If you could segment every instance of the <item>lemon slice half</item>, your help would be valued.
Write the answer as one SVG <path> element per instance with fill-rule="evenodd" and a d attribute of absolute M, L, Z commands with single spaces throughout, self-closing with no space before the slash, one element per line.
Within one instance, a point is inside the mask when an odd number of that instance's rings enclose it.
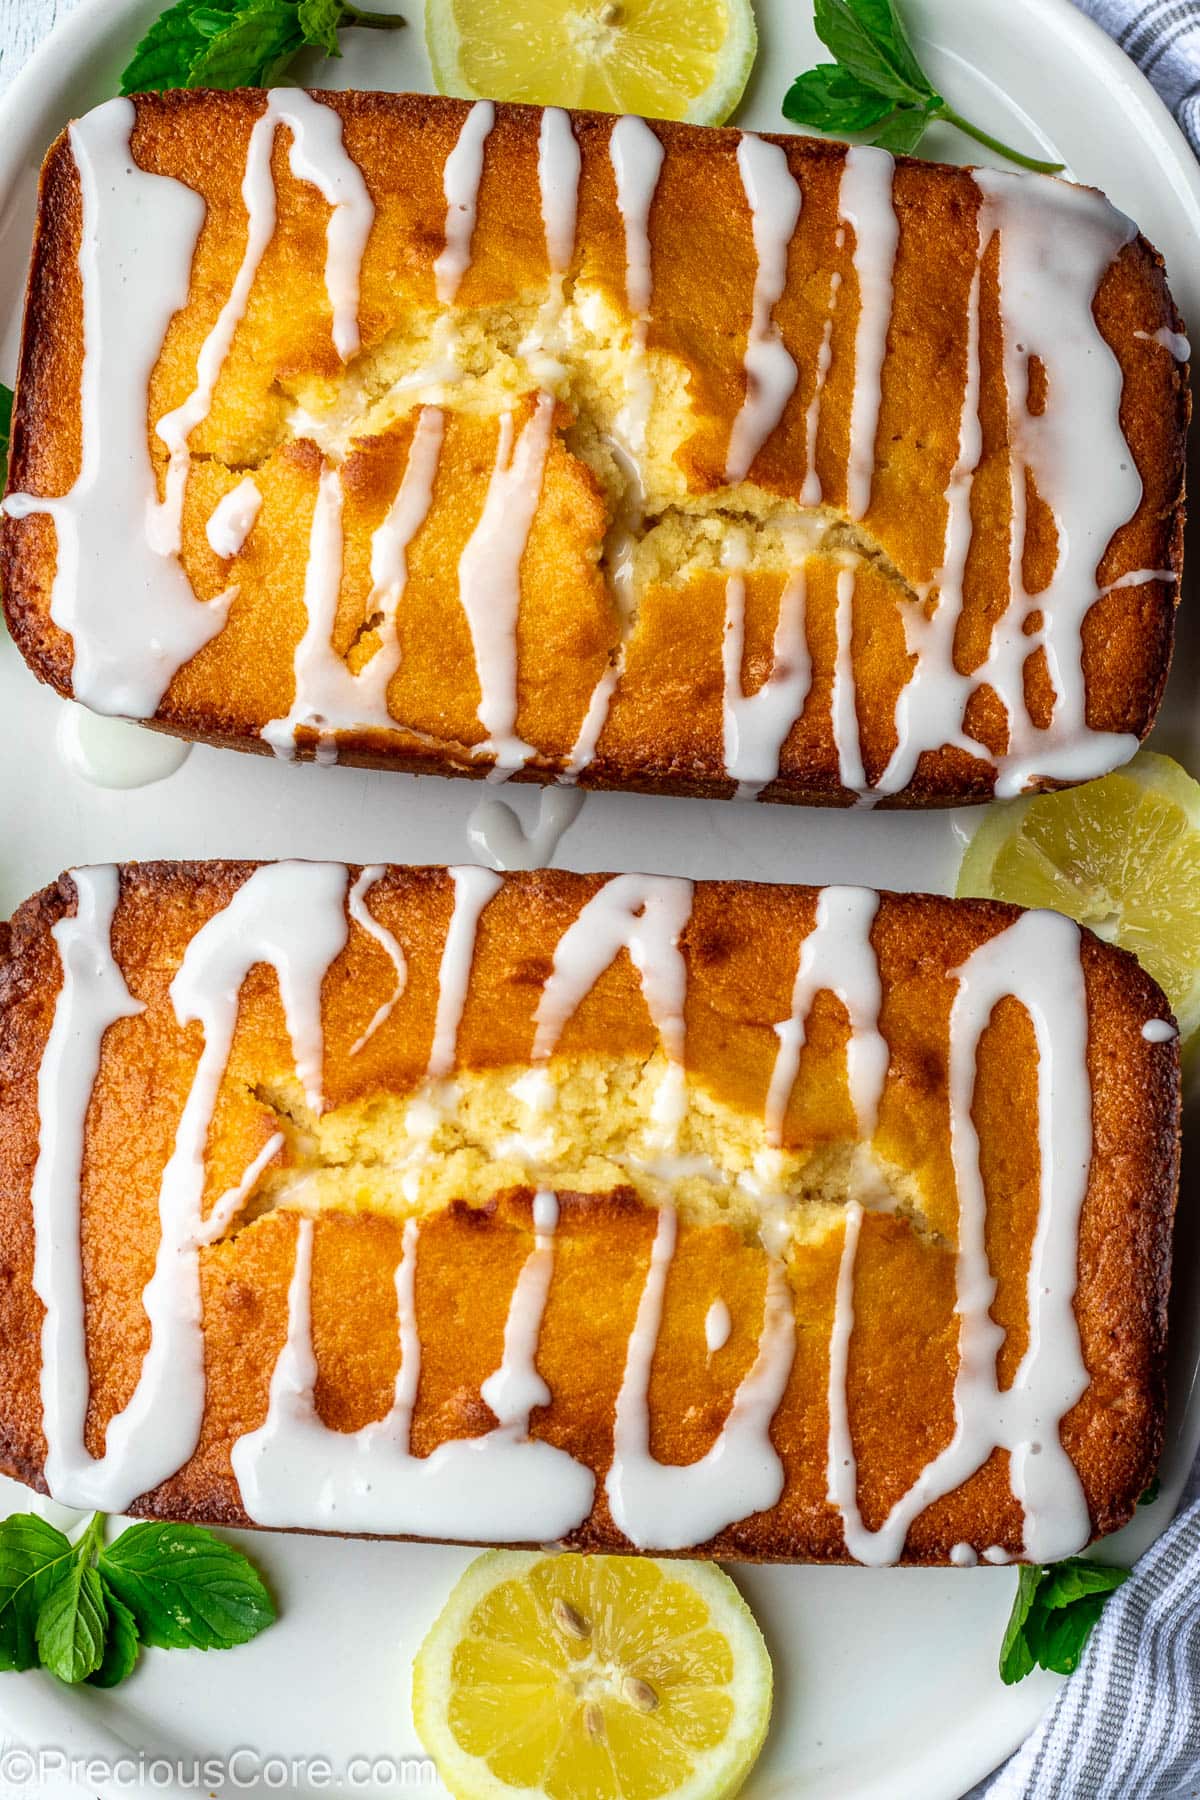
<path fill-rule="evenodd" d="M 957 884 L 958 895 L 991 897 L 1056 910 L 1088 926 L 1100 936 L 1131 951 L 1167 993 L 1185 1039 L 1200 1026 L 1200 785 L 1168 756 L 1140 751 L 1130 764 L 1108 776 L 1073 789 L 994 805 L 987 811 L 964 856 Z"/>
<path fill-rule="evenodd" d="M 460 1800 L 547 1796 L 554 1800 L 718 1800 L 737 1792 L 760 1751 L 771 1713 L 772 1671 L 765 1643 L 749 1609 L 731 1580 L 712 1564 L 496 1551 L 478 1557 L 462 1576 L 414 1660 L 413 1709 L 417 1730 L 445 1785 Z"/>
<path fill-rule="evenodd" d="M 750 0 L 519 0 L 426 0 L 426 37 L 436 86 L 445 94 L 626 113 L 706 124 L 724 123 L 739 103 L 754 61 L 758 38 Z"/>

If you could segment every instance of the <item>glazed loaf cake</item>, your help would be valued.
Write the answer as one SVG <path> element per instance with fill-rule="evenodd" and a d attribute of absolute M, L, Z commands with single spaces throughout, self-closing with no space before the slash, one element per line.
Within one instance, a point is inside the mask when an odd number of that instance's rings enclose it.
<path fill-rule="evenodd" d="M 38 675 L 90 706 L 215 743 L 405 769 L 812 803 L 954 804 L 1094 776 L 1127 758 L 1153 721 L 1168 667 L 1181 545 L 1187 354 L 1158 255 L 1098 193 L 1046 178 L 957 169 L 814 140 L 427 97 L 288 91 L 149 95 L 111 102 L 72 126 L 47 157 L 31 275 L 0 570 L 12 636 Z"/>
<path fill-rule="evenodd" d="M 1150 1478 L 1161 1446 L 1165 1315 L 1177 1158 L 1178 1046 L 1162 995 L 1132 959 L 1059 917 L 984 902 L 633 876 L 215 862 L 80 869 L 25 904 L 11 924 L 0 996 L 0 1462 L 19 1478 L 79 1507 L 280 1528 L 777 1559 L 943 1562 L 1059 1557 L 1123 1523 Z"/>

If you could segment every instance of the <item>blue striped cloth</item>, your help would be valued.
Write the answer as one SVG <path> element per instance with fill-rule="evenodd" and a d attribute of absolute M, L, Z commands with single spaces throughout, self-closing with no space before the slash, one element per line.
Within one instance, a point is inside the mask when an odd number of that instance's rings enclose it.
<path fill-rule="evenodd" d="M 1194 150 L 1200 156 L 1200 0 L 1074 0 L 1079 8 L 1095 20 L 1137 64 L 1169 107 Z"/>
<path fill-rule="evenodd" d="M 1080 1664 L 1037 1729 L 986 1790 L 986 1800 L 1183 1800 L 1200 1792 L 1200 1500 L 1188 1507 L 1140 1560 L 1131 1579 L 1108 1600 Z"/>
<path fill-rule="evenodd" d="M 1200 1792 L 1200 1501 L 1193 1501 L 1137 1564 L 1132 1578 L 1108 1601 L 1079 1666 L 1033 1735 L 987 1787 L 975 1791 L 986 1800 L 1193 1800 Z M 1139 66 L 1168 106 L 1195 151 L 1200 155 L 1200 0 L 1075 0 Z"/>

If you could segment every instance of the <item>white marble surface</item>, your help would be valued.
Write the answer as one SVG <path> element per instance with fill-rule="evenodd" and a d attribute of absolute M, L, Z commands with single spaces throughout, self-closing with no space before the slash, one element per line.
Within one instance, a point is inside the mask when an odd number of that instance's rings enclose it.
<path fill-rule="evenodd" d="M 66 16 L 78 4 L 78 0 L 0 0 L 0 93 L 8 85 L 32 52 L 58 20 Z"/>

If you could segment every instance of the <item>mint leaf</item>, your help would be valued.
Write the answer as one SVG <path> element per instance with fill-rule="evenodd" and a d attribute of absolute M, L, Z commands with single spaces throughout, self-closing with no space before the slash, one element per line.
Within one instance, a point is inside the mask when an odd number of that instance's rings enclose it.
<path fill-rule="evenodd" d="M 910 154 L 915 150 L 934 115 L 928 109 L 911 106 L 903 106 L 895 109 L 880 125 L 871 140 L 875 146 L 886 149 L 895 155 Z"/>
<path fill-rule="evenodd" d="M 831 64 L 822 64 L 797 77 L 781 102 L 783 114 L 790 121 L 836 133 L 856 133 L 868 130 L 894 109 L 890 97 L 865 84 L 847 70 Z"/>
<path fill-rule="evenodd" d="M 136 1622 L 131 1612 L 116 1596 L 102 1577 L 100 1583 L 108 1624 L 108 1634 L 100 1664 L 86 1679 L 93 1685 L 104 1688 L 116 1686 L 131 1673 L 137 1661 L 139 1650 L 139 1640 Z"/>
<path fill-rule="evenodd" d="M 836 64 L 822 64 L 796 78 L 783 100 L 783 115 L 794 123 L 838 134 L 867 134 L 868 141 L 897 155 L 915 151 L 930 123 L 943 119 L 990 149 L 1027 169 L 1048 173 L 1059 171 L 1064 165 L 1034 158 L 1010 147 L 965 119 L 936 91 L 921 66 L 906 33 L 895 0 L 814 0 L 814 22 L 819 38 L 834 55 Z"/>
<path fill-rule="evenodd" d="M 1000 1671 L 1002 1679 L 1007 1685 L 1015 1684 L 1031 1672 L 1035 1666 L 1035 1660 L 1026 1635 L 1027 1619 L 1034 1602 L 1043 1571 L 1038 1567 L 1023 1565 L 1018 1572 L 1018 1587 L 1002 1644 L 1000 1655 Z"/>
<path fill-rule="evenodd" d="M 918 101 L 937 97 L 914 55 L 892 0 L 814 0 L 814 24 L 819 37 L 841 65 L 864 82 L 896 100 Z"/>
<path fill-rule="evenodd" d="M 1109 1565 L 1104 1565 L 1077 1558 L 1072 1558 L 1048 1567 L 1044 1572 L 1045 1577 L 1039 1596 L 1047 1608 L 1065 1607 L 1080 1599 L 1096 1594 L 1105 1595 L 1123 1584 L 1128 1578 L 1129 1571 Z"/>
<path fill-rule="evenodd" d="M 1041 1615 L 1036 1659 L 1043 1668 L 1064 1674 L 1072 1674 L 1077 1667 L 1090 1634 L 1103 1609 L 1105 1595 L 1095 1594 L 1077 1600 L 1068 1607 Z"/>
<path fill-rule="evenodd" d="M 108 1587 L 132 1613 L 143 1643 L 166 1648 L 225 1648 L 248 1641 L 273 1621 L 277 1613 L 262 1579 L 244 1555 L 203 1528 L 163 1522 L 134 1525 L 100 1553 L 99 1566 Z"/>
<path fill-rule="evenodd" d="M 215 22 L 222 26 L 238 8 L 243 0 L 205 0 L 202 6 L 195 0 L 179 0 L 158 18 L 138 44 L 131 60 L 122 74 L 120 92 L 125 95 L 187 86 L 193 62 L 213 33 Z"/>
<path fill-rule="evenodd" d="M 1020 1568 L 1017 1593 L 1000 1652 L 1000 1675 L 1007 1685 L 1022 1680 L 1036 1665 L 1065 1675 L 1074 1672 L 1108 1595 L 1128 1578 L 1128 1571 L 1072 1557 L 1049 1567 L 1028 1566 Z"/>
<path fill-rule="evenodd" d="M 99 1668 L 103 1658 L 107 1621 L 99 1575 L 90 1560 L 90 1538 L 86 1533 L 69 1564 L 57 1576 L 39 1609 L 36 1627 L 37 1645 L 41 1664 L 65 1683 L 78 1683 Z M 88 1554 L 79 1554 L 86 1545 Z"/>
<path fill-rule="evenodd" d="M 1157 1500 L 1161 1491 L 1161 1482 L 1159 1476 L 1155 1475 L 1141 1495 L 1137 1499 L 1137 1506 L 1142 1507 L 1151 1505 Z"/>
<path fill-rule="evenodd" d="M 0 1670 L 24 1670 L 38 1665 L 36 1632 L 37 1616 L 48 1591 L 75 1554 L 66 1536 L 35 1514 L 17 1514 L 0 1523 Z"/>
<path fill-rule="evenodd" d="M 0 479 L 6 471 L 11 432 L 11 421 L 14 397 L 12 390 L 0 382 Z M 30 1517 L 35 1515 L 24 1515 Z"/>
<path fill-rule="evenodd" d="M 192 62 L 187 79 L 187 86 L 224 89 L 267 85 L 305 42 L 294 0 L 244 0 L 223 27 L 210 37 Z"/>
<path fill-rule="evenodd" d="M 298 16 L 305 43 L 310 46 L 322 49 L 327 56 L 340 58 L 341 52 L 338 37 L 338 28 L 345 16 L 345 10 L 340 0 L 300 0 Z"/>

